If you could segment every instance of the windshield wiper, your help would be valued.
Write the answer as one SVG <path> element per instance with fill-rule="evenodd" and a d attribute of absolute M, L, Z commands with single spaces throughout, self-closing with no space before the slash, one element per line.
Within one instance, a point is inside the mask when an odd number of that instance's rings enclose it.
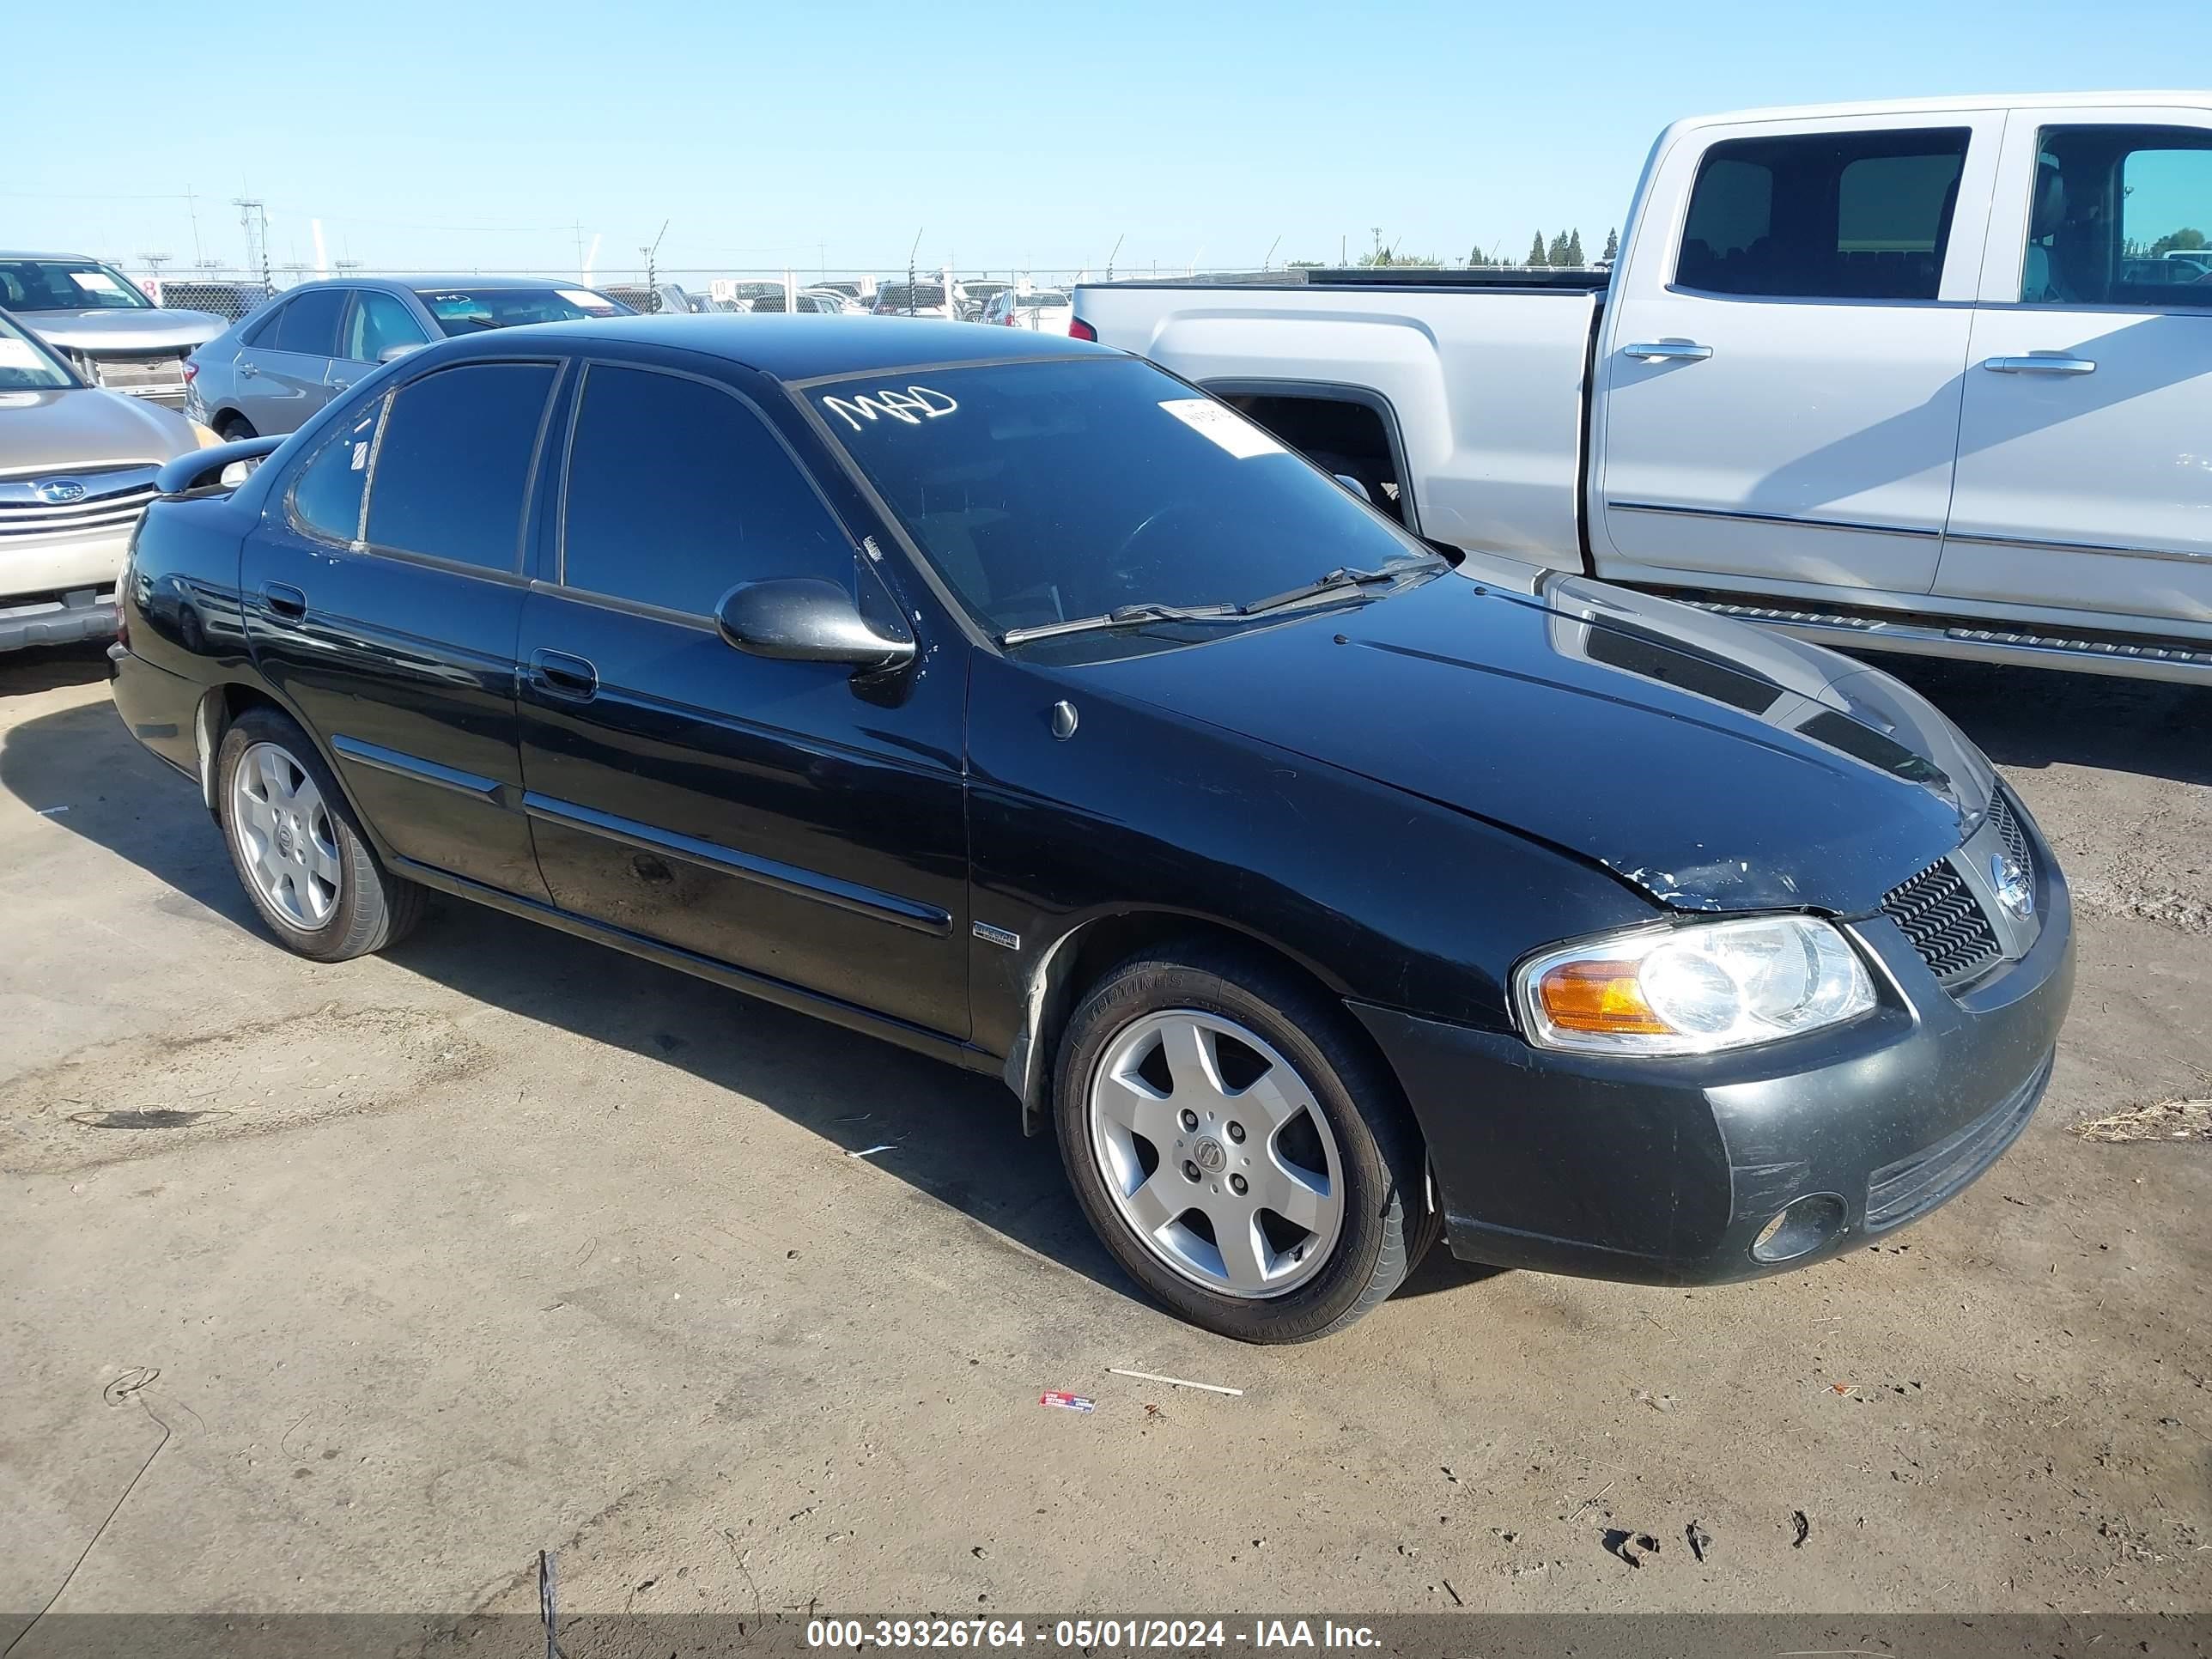
<path fill-rule="evenodd" d="M 1446 565 L 1449 562 L 1438 555 L 1423 555 L 1390 561 L 1379 568 L 1371 570 L 1341 566 L 1308 583 L 1241 606 L 1241 614 L 1255 615 L 1282 608 L 1329 592 L 1363 586 L 1390 583 L 1417 571 Z"/>
<path fill-rule="evenodd" d="M 1189 606 L 1149 603 L 1127 605 L 1098 615 L 1009 630 L 1000 636 L 1001 645 L 1014 646 L 1032 641 L 1158 622 L 1207 622 L 1236 619 L 1243 614 L 1243 608 L 1223 604 Z"/>

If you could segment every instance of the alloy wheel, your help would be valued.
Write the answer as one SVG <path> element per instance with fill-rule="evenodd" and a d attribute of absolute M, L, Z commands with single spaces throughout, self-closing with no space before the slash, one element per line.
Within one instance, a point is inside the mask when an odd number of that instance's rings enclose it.
<path fill-rule="evenodd" d="M 255 742 L 244 751 L 234 770 L 231 787 L 232 819 L 243 864 L 263 902 L 294 927 L 312 933 L 329 921 L 343 895 L 343 867 L 336 826 L 316 782 L 293 755 L 276 743 Z"/>
<path fill-rule="evenodd" d="M 1256 1033 L 1226 1018 L 1192 1009 L 1171 1009 L 1138 1018 L 1114 1035 L 1094 1067 L 1086 1097 L 1091 1152 L 1119 1216 L 1147 1249 L 1177 1273 L 1216 1293 L 1253 1299 L 1281 1296 L 1310 1279 L 1328 1261 L 1343 1223 L 1343 1165 L 1335 1140 L 1312 1090 L 1285 1058 Z"/>

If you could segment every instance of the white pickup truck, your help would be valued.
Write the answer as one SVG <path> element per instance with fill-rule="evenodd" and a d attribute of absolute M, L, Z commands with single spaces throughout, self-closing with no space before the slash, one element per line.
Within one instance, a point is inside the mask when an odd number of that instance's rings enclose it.
<path fill-rule="evenodd" d="M 2212 258 L 2166 258 L 2212 234 L 2212 92 L 1932 100 L 1750 112 L 1679 122 L 1651 149 L 1612 271 L 1321 271 L 1272 283 L 1106 283 L 1078 289 L 1073 331 L 1141 354 L 1231 400 L 1436 542 L 1601 576 L 1849 648 L 1899 650 L 2212 683 Z"/>

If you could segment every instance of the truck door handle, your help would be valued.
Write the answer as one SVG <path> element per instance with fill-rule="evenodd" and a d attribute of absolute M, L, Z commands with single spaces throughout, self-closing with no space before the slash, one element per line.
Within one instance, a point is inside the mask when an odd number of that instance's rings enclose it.
<path fill-rule="evenodd" d="M 304 616 L 307 603 L 305 594 L 301 589 L 288 584 L 272 581 L 263 584 L 261 592 L 273 614 L 289 619 L 297 619 Z"/>
<path fill-rule="evenodd" d="M 1623 355 L 1644 361 L 1705 361 L 1713 356 L 1712 347 L 1687 341 L 1662 341 L 1651 343 L 1629 344 L 1622 348 Z"/>
<path fill-rule="evenodd" d="M 595 666 L 586 659 L 551 650 L 533 651 L 530 661 L 533 682 L 550 694 L 575 700 L 587 700 L 597 693 L 599 680 Z"/>
<path fill-rule="evenodd" d="M 2022 356 L 2003 356 L 1989 358 L 1983 365 L 1985 369 L 1996 373 L 2076 375 L 2093 374 L 2097 367 L 2096 362 L 2059 354 L 2041 354 Z"/>

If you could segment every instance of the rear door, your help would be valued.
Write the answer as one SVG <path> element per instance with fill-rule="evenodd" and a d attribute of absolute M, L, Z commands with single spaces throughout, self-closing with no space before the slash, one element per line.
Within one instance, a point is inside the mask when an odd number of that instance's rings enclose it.
<path fill-rule="evenodd" d="M 248 637 L 259 669 L 321 739 L 355 804 L 399 856 L 523 896 L 544 897 L 521 806 L 515 705 L 516 643 L 525 593 L 520 553 L 556 366 L 546 362 L 467 362 L 411 378 L 344 420 L 278 491 L 244 550 L 241 572 Z"/>
<path fill-rule="evenodd" d="M 1956 206 L 1984 201 L 2002 125 L 2001 113 L 1855 118 L 1809 130 L 1802 121 L 1694 128 L 1662 155 L 1608 307 L 1597 423 L 1599 509 L 1592 517 L 1600 573 L 1646 580 L 1765 586 L 1778 582 L 1921 594 L 1933 583 L 1948 497 L 1983 219 Z"/>
<path fill-rule="evenodd" d="M 2212 276 L 2191 261 L 2166 258 L 2212 238 L 2212 111 L 2132 107 L 2013 114 L 1967 372 L 1956 483 L 1936 591 L 1958 599 L 2148 617 L 2212 627 Z"/>
<path fill-rule="evenodd" d="M 340 328 L 350 292 L 341 288 L 315 288 L 295 294 L 268 323 L 256 330 L 238 362 L 238 407 L 259 434 L 272 435 L 291 433 L 320 411 L 332 394 L 327 381 L 331 362 L 337 351 Z"/>
<path fill-rule="evenodd" d="M 867 608 L 892 604 L 847 526 L 863 508 L 840 477 L 822 473 L 847 497 L 834 509 L 787 437 L 727 384 L 665 368 L 599 360 L 586 368 L 570 432 L 559 532 L 525 609 L 522 763 L 539 863 L 556 902 L 568 911 L 946 1036 L 967 1035 L 967 864 L 961 740 L 965 682 L 964 643 L 948 640 L 890 683 L 863 683 L 848 667 L 748 656 L 724 642 L 714 620 L 720 599 L 740 581 L 810 575 L 841 584 Z"/>

